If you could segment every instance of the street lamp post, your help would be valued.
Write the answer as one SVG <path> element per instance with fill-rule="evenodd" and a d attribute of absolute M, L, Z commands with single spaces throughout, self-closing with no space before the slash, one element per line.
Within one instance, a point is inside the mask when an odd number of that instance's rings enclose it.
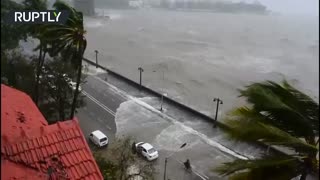
<path fill-rule="evenodd" d="M 218 114 L 219 104 L 223 104 L 223 101 L 222 100 L 218 98 L 214 98 L 213 101 L 213 102 L 217 102 L 216 108 L 216 112 L 214 122 L 215 120 L 213 128 L 214 127 L 215 129 L 217 122 L 217 118 Z"/>
<path fill-rule="evenodd" d="M 164 173 L 164 180 L 166 180 L 166 173 L 167 161 L 169 157 L 170 157 L 177 152 L 179 151 L 177 151 L 170 154 L 170 155 L 165 158 Z M 179 149 L 179 150 L 183 148 L 188 144 L 186 143 L 185 143 L 181 145 Z"/>
<path fill-rule="evenodd" d="M 96 56 L 96 68 L 98 68 L 98 50 L 95 50 Z"/>
<path fill-rule="evenodd" d="M 164 92 L 164 70 L 163 68 L 162 75 L 162 86 L 161 90 L 162 88 L 161 93 L 161 100 L 160 107 L 160 111 L 163 111 L 163 102 L 165 93 Z M 153 72 L 157 72 L 155 69 Z"/>
<path fill-rule="evenodd" d="M 142 67 L 139 67 L 138 69 L 140 72 L 140 80 L 139 82 L 140 86 L 140 90 L 142 86 L 142 72 L 144 71 Z"/>
<path fill-rule="evenodd" d="M 161 72 L 163 72 L 162 76 L 163 74 L 162 79 L 162 89 L 161 98 L 161 102 L 160 111 L 163 111 L 163 105 L 164 91 L 164 70 Z"/>

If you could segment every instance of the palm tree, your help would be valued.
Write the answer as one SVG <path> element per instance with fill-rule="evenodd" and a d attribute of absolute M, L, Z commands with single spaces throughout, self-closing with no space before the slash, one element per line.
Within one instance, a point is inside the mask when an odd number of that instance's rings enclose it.
<path fill-rule="evenodd" d="M 79 92 L 79 86 L 81 81 L 82 67 L 82 63 L 83 55 L 87 46 L 87 42 L 85 36 L 86 31 L 84 30 L 83 21 L 83 15 L 81 12 L 77 12 L 76 10 L 65 3 L 61 1 L 58 1 L 53 5 L 56 10 L 62 11 L 60 10 L 66 10 L 70 13 L 66 23 L 65 24 L 51 25 L 47 25 L 43 30 L 43 34 L 47 42 L 49 42 L 49 53 L 52 57 L 60 53 L 64 58 L 65 61 L 70 61 L 73 65 L 73 66 L 77 71 L 76 88 L 73 99 L 70 117 L 70 119 L 73 118 L 76 106 L 77 99 Z"/>
<path fill-rule="evenodd" d="M 33 37 L 39 39 L 40 42 L 38 47 L 34 50 L 39 50 L 39 54 L 38 61 L 36 65 L 36 78 L 34 94 L 34 100 L 37 105 L 38 105 L 39 95 L 39 83 L 41 72 L 44 62 L 46 54 L 46 48 L 47 46 L 41 33 L 41 29 L 44 27 L 40 24 L 38 25 L 26 25 L 28 34 L 29 34 Z M 22 4 L 23 4 L 25 10 L 39 10 L 39 11 L 43 10 L 47 10 L 47 4 L 46 0 L 24 0 Z"/>
<path fill-rule="evenodd" d="M 213 170 L 221 175 L 228 176 L 230 175 L 230 179 L 288 179 L 299 176 L 301 180 L 305 180 L 308 174 L 319 173 L 319 162 L 316 157 L 318 152 L 319 142 L 317 139 L 319 136 L 319 107 L 318 103 L 308 96 L 295 88 L 285 81 L 280 84 L 270 81 L 262 83 L 254 83 L 248 86 L 244 90 L 240 90 L 240 96 L 245 97 L 251 106 L 240 107 L 230 112 L 225 121 L 228 128 L 225 129 L 229 137 L 234 139 L 253 143 L 257 142 L 265 144 L 268 146 L 278 147 L 282 146 L 289 150 L 293 150 L 293 152 L 286 155 L 266 154 L 257 159 L 239 160 L 228 162 Z"/>

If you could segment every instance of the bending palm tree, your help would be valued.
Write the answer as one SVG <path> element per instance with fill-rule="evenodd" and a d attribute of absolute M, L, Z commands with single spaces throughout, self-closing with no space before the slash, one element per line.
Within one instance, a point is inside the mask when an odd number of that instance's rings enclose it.
<path fill-rule="evenodd" d="M 30 35 L 35 38 L 39 39 L 40 43 L 38 47 L 34 50 L 39 50 L 39 54 L 38 61 L 36 67 L 36 80 L 34 94 L 34 100 L 37 105 L 38 105 L 39 93 L 39 83 L 41 72 L 46 54 L 46 46 L 47 46 L 41 33 L 42 25 L 27 25 L 27 30 Z M 43 10 L 47 10 L 47 2 L 44 0 L 25 0 L 23 1 L 24 9 L 27 10 L 39 10 L 39 11 Z"/>
<path fill-rule="evenodd" d="M 82 63 L 83 55 L 85 51 L 87 43 L 85 36 L 84 37 L 85 32 L 83 24 L 83 16 L 81 12 L 78 12 L 73 8 L 61 1 L 57 1 L 53 6 L 58 10 L 67 10 L 70 14 L 68 19 L 65 24 L 53 25 L 49 25 L 44 28 L 44 36 L 49 43 L 50 41 L 49 53 L 52 57 L 60 53 L 64 57 L 65 61 L 70 61 L 73 65 L 77 72 L 76 89 L 74 93 L 70 117 L 70 119 L 73 118 L 77 102 L 77 98 L 79 93 L 79 86 L 81 81 L 82 67 Z"/>
<path fill-rule="evenodd" d="M 318 142 L 316 142 L 319 135 L 319 104 L 306 95 L 293 87 L 285 81 L 280 85 L 271 81 L 263 83 L 255 83 L 240 91 L 241 95 L 247 98 L 247 101 L 253 106 L 247 107 L 240 107 L 230 113 L 226 120 L 226 131 L 231 138 L 248 142 L 258 142 L 263 143 L 269 146 L 281 146 L 295 151 L 288 155 L 282 155 L 268 154 L 258 159 L 250 160 L 237 160 L 229 162 L 213 170 L 223 175 L 231 175 L 229 179 L 291 179 L 300 175 L 300 179 L 305 180 L 308 173 L 319 173 L 319 162 L 316 157 L 318 152 Z"/>

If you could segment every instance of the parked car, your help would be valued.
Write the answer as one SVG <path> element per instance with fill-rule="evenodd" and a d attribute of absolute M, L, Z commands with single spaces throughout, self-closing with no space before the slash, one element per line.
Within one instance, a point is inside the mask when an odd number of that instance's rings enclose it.
<path fill-rule="evenodd" d="M 70 86 L 73 90 L 76 90 L 76 82 L 72 81 L 67 75 L 68 74 L 63 74 L 63 78 L 64 77 L 66 81 Z M 80 85 L 79 87 L 79 91 L 82 91 L 82 89 Z"/>
<path fill-rule="evenodd" d="M 158 158 L 158 152 L 151 144 L 142 142 L 140 142 L 135 144 L 137 153 L 141 154 L 143 156 L 148 160 L 150 161 L 154 160 Z"/>
<path fill-rule="evenodd" d="M 54 77 L 55 79 L 54 75 L 50 74 L 46 74 L 45 76 L 41 75 L 39 77 L 39 84 L 43 84 L 43 83 L 45 81 L 47 82 L 45 83 L 44 84 L 48 84 L 50 88 L 51 87 L 52 89 L 56 89 L 56 87 L 54 83 Z"/>
<path fill-rule="evenodd" d="M 99 130 L 95 130 L 97 131 L 92 131 L 94 132 L 90 133 L 89 138 L 94 144 L 100 147 L 102 147 L 108 145 L 108 137 L 103 133 Z"/>

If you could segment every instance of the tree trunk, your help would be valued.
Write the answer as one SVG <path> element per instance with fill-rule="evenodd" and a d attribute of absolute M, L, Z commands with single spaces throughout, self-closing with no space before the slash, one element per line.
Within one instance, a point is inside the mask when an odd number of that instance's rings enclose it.
<path fill-rule="evenodd" d="M 61 105 L 61 119 L 63 122 L 66 118 L 65 117 L 65 99 L 64 95 L 62 99 L 61 102 L 62 100 Z"/>
<path fill-rule="evenodd" d="M 65 101 L 64 94 L 65 93 L 62 89 L 61 91 L 61 87 L 59 83 L 59 90 L 58 88 L 59 92 L 58 90 L 59 96 L 59 103 L 58 101 L 59 105 L 59 109 L 58 107 L 59 111 L 58 110 L 59 114 L 59 119 L 60 121 L 64 121 L 65 120 L 64 105 L 65 102 L 64 99 Z"/>
<path fill-rule="evenodd" d="M 61 97 L 60 101 L 60 105 L 59 109 L 60 107 L 59 114 L 59 119 L 60 121 L 64 121 L 65 120 L 64 105 L 64 101 Z"/>
<path fill-rule="evenodd" d="M 45 57 L 47 52 L 46 49 L 46 45 L 45 45 L 43 50 L 43 54 L 40 64 L 40 75 L 43 74 L 42 69 L 42 68 L 44 65 Z M 39 89 L 39 85 L 38 88 L 38 103 L 40 99 L 41 101 L 41 95 L 42 97 L 41 91 Z M 39 78 L 38 85 L 40 82 L 39 83 L 40 79 Z"/>
<path fill-rule="evenodd" d="M 75 89 L 72 105 L 71 110 L 70 119 L 73 119 L 76 108 L 77 99 L 79 92 L 79 87 L 81 82 L 82 66 L 82 55 L 81 58 L 79 61 L 79 63 L 77 75 L 76 90 Z"/>
<path fill-rule="evenodd" d="M 40 40 L 40 45 L 39 54 L 37 66 L 36 79 L 35 87 L 34 100 L 35 104 L 38 106 L 39 88 L 39 80 L 41 72 L 41 68 L 42 52 L 42 43 Z"/>
<path fill-rule="evenodd" d="M 35 88 L 35 96 L 34 100 L 37 106 L 38 106 L 39 96 L 40 92 L 39 94 L 39 86 L 40 76 L 42 72 L 42 69 L 44 62 L 47 51 L 46 53 L 46 44 L 44 44 L 44 46 L 42 41 L 40 41 L 40 49 L 38 61 L 37 66 L 37 74 Z"/>
<path fill-rule="evenodd" d="M 43 53 L 43 55 L 40 66 L 42 67 L 40 68 L 42 68 L 44 64 L 45 58 L 47 52 L 44 48 Z M 46 46 L 46 45 L 45 44 L 45 46 Z"/>

